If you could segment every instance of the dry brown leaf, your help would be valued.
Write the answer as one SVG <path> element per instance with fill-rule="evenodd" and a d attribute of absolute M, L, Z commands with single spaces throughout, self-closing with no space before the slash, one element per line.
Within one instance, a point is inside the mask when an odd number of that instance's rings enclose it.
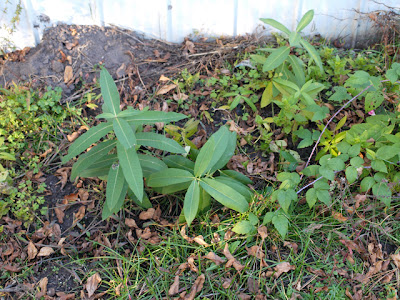
<path fill-rule="evenodd" d="M 70 82 L 73 78 L 73 70 L 71 66 L 67 66 L 65 67 L 64 76 L 64 83 L 66 83 Z"/>
<path fill-rule="evenodd" d="M 298 249 L 298 245 L 296 243 L 292 242 L 285 241 L 284 243 L 284 247 L 285 246 L 289 248 L 293 249 L 294 254 L 297 254 Z"/>
<path fill-rule="evenodd" d="M 195 259 L 197 259 L 197 256 L 195 255 L 191 255 L 188 259 L 188 263 L 190 270 L 197 273 L 198 271 L 198 269 L 194 262 Z"/>
<path fill-rule="evenodd" d="M 267 228 L 266 226 L 261 226 L 258 228 L 258 232 L 261 237 L 262 241 L 265 240 L 266 237 L 268 237 L 268 233 Z"/>
<path fill-rule="evenodd" d="M 211 246 L 210 245 L 204 241 L 204 239 L 202 235 L 198 235 L 200 236 L 195 236 L 197 237 L 193 238 L 193 241 L 199 244 L 200 245 L 207 247 Z"/>
<path fill-rule="evenodd" d="M 100 282 L 101 282 L 101 278 L 99 274 L 100 273 L 95 273 L 95 274 L 88 278 L 87 282 L 85 286 L 86 289 L 88 293 L 89 298 L 92 297 L 92 296 L 97 289 Z"/>
<path fill-rule="evenodd" d="M 79 209 L 77 213 L 74 214 L 74 219 L 73 224 L 75 224 L 84 218 L 86 210 L 85 206 L 82 205 Z"/>
<path fill-rule="evenodd" d="M 226 278 L 228 279 L 224 279 L 223 282 L 222 286 L 224 289 L 228 289 L 230 287 L 232 280 L 232 278 Z"/>
<path fill-rule="evenodd" d="M 163 75 L 161 75 L 159 79 L 159 81 L 163 82 L 168 81 L 169 81 L 171 80 L 167 77 Z"/>
<path fill-rule="evenodd" d="M 197 52 L 195 51 L 195 47 L 194 43 L 188 40 L 186 40 L 185 43 L 184 50 L 188 50 L 189 52 L 193 54 L 193 53 Z"/>
<path fill-rule="evenodd" d="M 246 247 L 248 255 L 253 256 L 259 259 L 263 259 L 265 257 L 265 253 L 263 252 L 262 248 L 256 245 L 253 246 L 249 248 Z"/>
<path fill-rule="evenodd" d="M 169 296 L 172 296 L 178 293 L 179 291 L 179 275 L 176 275 L 174 279 L 174 281 L 169 290 L 168 293 Z"/>
<path fill-rule="evenodd" d="M 295 269 L 295 266 L 291 265 L 287 262 L 282 262 L 275 266 L 274 269 L 277 272 L 274 275 L 275 278 L 278 278 L 282 273 L 286 273 L 290 271 Z"/>
<path fill-rule="evenodd" d="M 190 294 L 186 295 L 184 299 L 187 300 L 194 300 L 197 293 L 198 293 L 202 290 L 205 280 L 205 276 L 204 274 L 200 274 L 202 275 L 198 276 L 193 285 L 191 289 Z"/>
<path fill-rule="evenodd" d="M 36 256 L 38 252 L 37 248 L 35 246 L 32 241 L 30 241 L 27 248 L 28 258 L 28 260 L 31 260 L 36 257 Z"/>
<path fill-rule="evenodd" d="M 75 193 L 71 194 L 64 196 L 64 200 L 67 202 L 63 204 L 65 204 L 74 202 L 79 200 L 79 196 L 78 193 Z"/>
<path fill-rule="evenodd" d="M 152 233 L 149 227 L 147 227 L 143 230 L 139 229 L 136 229 L 136 234 L 138 237 L 139 238 L 145 239 L 145 240 L 149 239 L 152 235 Z"/>
<path fill-rule="evenodd" d="M 231 230 L 227 230 L 224 236 L 224 239 L 225 241 L 230 240 L 235 233 L 232 231 Z"/>
<path fill-rule="evenodd" d="M 399 270 L 400 268 L 400 253 L 396 254 L 394 254 L 390 255 L 390 257 L 393 261 L 395 265 Z"/>
<path fill-rule="evenodd" d="M 137 229 L 139 228 L 136 223 L 134 219 L 126 218 L 125 221 L 125 225 L 126 225 L 131 228 L 135 228 Z"/>
<path fill-rule="evenodd" d="M 157 91 L 156 95 L 162 95 L 167 93 L 173 89 L 177 87 L 177 85 L 175 84 L 170 84 L 163 86 Z"/>
<path fill-rule="evenodd" d="M 259 284 L 257 280 L 256 280 L 252 277 L 248 277 L 247 282 L 248 290 L 253 294 L 254 294 L 258 293 L 259 289 Z"/>
<path fill-rule="evenodd" d="M 87 190 L 83 189 L 79 189 L 78 192 L 79 197 L 80 201 L 85 202 L 88 200 L 89 196 L 89 194 Z"/>
<path fill-rule="evenodd" d="M 38 254 L 36 255 L 39 257 L 45 257 L 49 256 L 55 252 L 53 248 L 51 247 L 46 247 L 48 246 L 41 248 Z"/>
<path fill-rule="evenodd" d="M 219 265 L 225 262 L 226 260 L 220 257 L 213 252 L 210 252 L 205 256 L 202 257 L 208 259 L 212 261 L 217 265 Z"/>
<path fill-rule="evenodd" d="M 21 268 L 17 266 L 8 264 L 4 265 L 3 264 L 2 269 L 10 272 L 17 272 L 21 271 Z"/>
<path fill-rule="evenodd" d="M 65 214 L 63 211 L 64 210 L 58 207 L 55 207 L 54 210 L 59 223 L 62 224 L 63 224 L 63 221 Z M 64 207 L 63 207 L 64 209 L 66 208 Z"/>
<path fill-rule="evenodd" d="M 154 208 L 150 208 L 146 211 L 144 211 L 140 213 L 139 218 L 141 220 L 145 220 L 152 219 L 155 213 L 155 209 Z"/>
<path fill-rule="evenodd" d="M 343 216 L 342 213 L 334 211 L 332 211 L 332 214 L 333 218 L 341 222 L 344 222 L 348 220 L 348 218 Z"/>
<path fill-rule="evenodd" d="M 224 248 L 223 253 L 226 257 L 228 260 L 228 261 L 225 266 L 226 268 L 230 268 L 232 266 L 239 272 L 244 269 L 244 266 L 237 261 L 230 252 L 228 243 L 226 243 Z"/>
<path fill-rule="evenodd" d="M 189 96 L 183 93 L 179 93 L 179 91 L 176 95 L 174 92 L 173 97 L 173 99 L 176 101 L 184 101 L 188 99 L 189 97 Z"/>
<path fill-rule="evenodd" d="M 43 277 L 39 282 L 38 285 L 40 289 L 40 291 L 36 293 L 36 299 L 40 299 L 47 295 L 47 289 L 48 279 L 47 277 Z"/>
<path fill-rule="evenodd" d="M 69 142 L 72 142 L 80 136 L 80 133 L 78 132 L 74 132 L 70 135 L 67 135 L 67 138 Z"/>

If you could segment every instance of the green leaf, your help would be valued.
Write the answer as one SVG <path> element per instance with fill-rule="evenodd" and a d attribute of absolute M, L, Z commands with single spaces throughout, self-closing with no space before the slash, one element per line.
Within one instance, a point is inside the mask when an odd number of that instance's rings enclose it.
<path fill-rule="evenodd" d="M 108 173 L 110 168 L 113 163 L 117 162 L 118 159 L 116 154 L 110 154 L 112 155 L 107 155 L 98 161 L 94 163 L 80 172 L 79 176 L 85 178 L 106 176 Z"/>
<path fill-rule="evenodd" d="M 144 177 L 147 178 L 152 174 L 168 168 L 166 164 L 161 160 L 153 156 L 145 154 L 138 154 L 138 156 Z"/>
<path fill-rule="evenodd" d="M 200 151 L 198 155 L 195 163 L 194 172 L 195 176 L 201 176 L 206 173 L 210 171 L 221 159 L 224 155 L 230 139 L 230 133 L 227 127 L 223 126 L 216 132 L 215 132 L 203 146 Z"/>
<path fill-rule="evenodd" d="M 284 189 L 280 189 L 276 191 L 275 190 L 276 195 L 275 197 L 277 198 L 279 203 L 284 211 L 287 213 L 289 209 L 290 205 L 293 201 L 297 200 L 297 195 L 294 189 L 282 190 Z"/>
<path fill-rule="evenodd" d="M 296 32 L 300 32 L 313 20 L 314 14 L 314 10 L 309 10 L 308 12 L 304 14 L 302 18 L 298 24 L 296 30 Z"/>
<path fill-rule="evenodd" d="M 78 155 L 85 150 L 91 146 L 91 145 L 99 140 L 112 130 L 112 123 L 100 123 L 100 124 L 90 129 L 85 133 L 75 140 L 75 141 L 69 148 L 68 155 L 63 157 L 62 162 L 64 164 L 74 157 Z"/>
<path fill-rule="evenodd" d="M 114 114 L 110 113 L 103 113 L 101 114 L 96 116 L 95 118 L 98 119 L 112 119 L 116 117 Z"/>
<path fill-rule="evenodd" d="M 372 190 L 373 194 L 388 207 L 389 207 L 391 203 L 391 199 L 392 193 L 386 182 L 381 182 L 373 185 Z"/>
<path fill-rule="evenodd" d="M 334 180 L 335 173 L 334 172 L 332 169 L 326 166 L 323 166 L 319 167 L 319 173 L 325 178 L 330 180 Z"/>
<path fill-rule="evenodd" d="M 352 158 L 351 158 L 350 162 L 351 166 L 353 166 L 357 168 L 362 166 L 364 164 L 364 160 L 361 157 L 357 156 Z"/>
<path fill-rule="evenodd" d="M 200 188 L 199 183 L 197 180 L 193 180 L 188 189 L 185 196 L 183 209 L 184 211 L 185 218 L 187 222 L 187 223 L 189 227 L 196 216 L 199 208 L 200 198 Z"/>
<path fill-rule="evenodd" d="M 283 214 L 278 214 L 280 215 L 276 215 L 272 218 L 272 222 L 274 226 L 277 230 L 283 239 L 285 239 L 285 237 L 288 231 L 288 227 L 289 221 Z"/>
<path fill-rule="evenodd" d="M 161 150 L 166 151 L 173 153 L 186 153 L 185 149 L 181 146 L 175 141 L 166 137 L 163 135 L 150 132 L 141 132 L 136 134 L 137 143 L 140 145 L 150 147 L 156 148 Z"/>
<path fill-rule="evenodd" d="M 123 171 L 124 176 L 130 188 L 137 197 L 140 202 L 143 198 L 143 190 L 144 186 L 143 181 L 143 175 L 142 170 L 138 156 L 134 147 L 126 149 L 118 140 L 117 145 L 117 153 L 120 165 Z"/>
<path fill-rule="evenodd" d="M 220 170 L 221 176 L 222 174 L 232 178 L 242 183 L 243 184 L 247 185 L 248 184 L 253 184 L 252 180 L 251 180 L 246 176 L 239 172 L 232 170 Z"/>
<path fill-rule="evenodd" d="M 275 69 L 283 63 L 289 55 L 290 51 L 290 47 L 280 47 L 275 51 L 271 54 L 268 57 L 263 66 L 263 72 L 267 72 L 271 70 Z"/>
<path fill-rule="evenodd" d="M 384 161 L 377 159 L 372 161 L 371 160 L 371 165 L 372 169 L 377 170 L 375 171 L 381 172 L 388 173 L 387 167 L 386 166 L 384 162 Z"/>
<path fill-rule="evenodd" d="M 244 197 L 230 187 L 224 184 L 213 179 L 207 178 L 203 178 L 200 182 L 201 187 L 216 200 L 225 206 L 232 209 L 237 211 L 243 213 L 248 209 L 248 203 Z"/>
<path fill-rule="evenodd" d="M 136 114 L 136 115 L 124 118 L 130 125 L 140 126 L 146 124 L 153 124 L 161 122 L 164 123 L 168 123 L 181 120 L 186 118 L 188 117 L 182 114 L 173 112 L 151 111 L 143 111 L 139 114 Z"/>
<path fill-rule="evenodd" d="M 128 189 L 127 194 L 128 198 L 132 200 L 137 205 L 142 208 L 147 209 L 151 208 L 152 206 L 151 202 L 150 201 L 146 192 L 144 190 L 143 194 L 143 198 L 142 201 L 139 201 L 137 197 L 135 195 L 132 190 Z"/>
<path fill-rule="evenodd" d="M 220 182 L 229 186 L 236 191 L 242 195 L 249 203 L 253 196 L 253 193 L 248 187 L 237 181 L 229 177 L 225 176 L 221 176 L 213 178 L 218 182 Z"/>
<path fill-rule="evenodd" d="M 278 78 L 275 78 L 274 81 L 275 82 L 279 84 L 287 87 L 293 90 L 294 91 L 298 91 L 300 90 L 298 86 L 294 83 L 290 81 Z"/>
<path fill-rule="evenodd" d="M 120 111 L 120 99 L 118 91 L 114 81 L 111 76 L 105 68 L 103 68 L 100 72 L 100 83 L 101 91 L 104 101 L 104 102 L 108 109 L 112 114 L 116 116 Z"/>
<path fill-rule="evenodd" d="M 359 154 L 361 150 L 361 144 L 359 143 L 353 145 L 348 148 L 347 153 L 350 157 L 357 157 Z"/>
<path fill-rule="evenodd" d="M 70 180 L 72 183 L 75 179 L 81 172 L 89 167 L 99 160 L 107 155 L 116 145 L 116 141 L 107 141 L 99 144 L 94 147 L 88 152 L 80 156 L 78 160 L 73 166 L 71 171 Z"/>
<path fill-rule="evenodd" d="M 117 197 L 112 210 L 110 209 L 108 201 L 109 198 L 107 198 L 103 207 L 103 209 L 102 216 L 103 220 L 107 218 L 114 213 L 118 213 L 121 209 L 123 206 L 127 192 L 128 188 L 128 185 L 125 181 L 119 196 Z"/>
<path fill-rule="evenodd" d="M 258 64 L 262 64 L 263 65 L 265 63 L 266 59 L 266 57 L 261 55 L 253 54 L 254 55 L 250 55 L 250 58 L 255 62 Z"/>
<path fill-rule="evenodd" d="M 263 221 L 263 225 L 265 225 L 271 222 L 273 217 L 274 217 L 275 213 L 276 212 L 267 212 L 264 217 Z"/>
<path fill-rule="evenodd" d="M 114 164 L 110 167 L 107 180 L 106 195 L 106 200 L 105 205 L 107 205 L 110 212 L 113 212 L 115 208 L 116 208 L 123 190 L 125 180 L 123 174 L 122 169 L 118 164 Z"/>
<path fill-rule="evenodd" d="M 383 160 L 388 160 L 392 158 L 398 154 L 399 149 L 398 147 L 390 146 L 380 146 L 376 153 L 376 156 Z"/>
<path fill-rule="evenodd" d="M 327 164 L 328 167 L 333 170 L 338 171 L 343 170 L 345 168 L 345 164 L 344 163 L 339 157 L 336 157 L 328 159 Z"/>
<path fill-rule="evenodd" d="M 288 56 L 288 61 L 289 61 L 293 71 L 295 75 L 296 82 L 299 87 L 303 86 L 305 83 L 305 76 L 303 64 L 304 64 L 301 59 L 300 60 L 297 56 L 291 55 Z"/>
<path fill-rule="evenodd" d="M 350 94 L 348 93 L 346 88 L 342 86 L 338 86 L 333 88 L 333 89 L 335 92 L 334 94 L 330 96 L 329 100 L 338 102 L 342 102 L 345 100 L 350 100 L 351 98 Z"/>
<path fill-rule="evenodd" d="M 346 177 L 348 181 L 349 185 L 350 184 L 354 183 L 357 179 L 358 178 L 357 169 L 353 166 L 348 166 L 345 171 Z"/>
<path fill-rule="evenodd" d="M 393 84 L 398 80 L 398 75 L 396 71 L 397 70 L 391 69 L 389 69 L 386 73 L 385 75 L 388 80 Z"/>
<path fill-rule="evenodd" d="M 316 194 L 318 199 L 322 202 L 327 205 L 330 205 L 331 203 L 331 197 L 328 190 L 318 190 L 320 189 L 316 190 Z"/>
<path fill-rule="evenodd" d="M 163 160 L 168 167 L 172 168 L 176 168 L 186 170 L 191 172 L 192 174 L 193 172 L 195 163 L 185 157 L 177 155 L 170 155 L 165 157 L 164 156 Z"/>
<path fill-rule="evenodd" d="M 134 147 L 137 143 L 136 139 L 135 134 L 130 125 L 124 119 L 116 118 L 113 121 L 113 128 L 117 138 L 120 143 L 126 148 L 130 148 Z"/>
<path fill-rule="evenodd" d="M 236 133 L 228 130 L 225 134 L 228 136 L 228 140 L 224 151 L 219 160 L 215 163 L 213 167 L 211 168 L 210 173 L 212 173 L 226 166 L 226 165 L 234 154 L 236 147 L 236 143 L 237 139 L 236 137 Z"/>
<path fill-rule="evenodd" d="M 315 204 L 318 199 L 317 195 L 316 190 L 315 188 L 310 188 L 306 193 L 306 200 L 310 208 L 312 208 Z"/>
<path fill-rule="evenodd" d="M 287 34 L 288 35 L 290 35 L 290 30 L 282 24 L 279 22 L 273 19 L 267 18 L 261 18 L 260 20 L 266 24 L 271 26 Z"/>
<path fill-rule="evenodd" d="M 241 221 L 236 224 L 235 225 L 232 229 L 232 231 L 238 234 L 249 234 L 254 231 L 255 231 L 255 226 L 251 224 L 251 222 L 244 220 L 245 221 Z"/>
<path fill-rule="evenodd" d="M 173 168 L 169 168 L 153 174 L 150 176 L 147 182 L 147 185 L 151 187 L 160 187 L 178 184 L 193 181 L 194 177 L 192 173 L 186 170 L 184 170 Z"/>
<path fill-rule="evenodd" d="M 300 42 L 299 44 L 301 37 L 299 33 L 294 31 L 295 32 L 291 32 L 289 36 L 289 43 L 291 47 L 300 47 Z"/>
<path fill-rule="evenodd" d="M 366 192 L 370 189 L 372 188 L 372 187 L 376 182 L 374 178 L 372 177 L 365 177 L 361 182 L 360 187 L 362 192 Z"/>
<path fill-rule="evenodd" d="M 170 185 L 166 186 L 158 187 L 154 187 L 153 190 L 158 193 L 163 194 L 173 194 L 179 191 L 187 190 L 191 183 L 191 181 L 187 181 L 187 182 Z"/>
<path fill-rule="evenodd" d="M 248 216 L 248 219 L 251 224 L 255 226 L 259 223 L 259 219 L 258 218 L 254 213 L 250 212 Z"/>
<path fill-rule="evenodd" d="M 312 45 L 305 40 L 303 38 L 300 42 L 302 45 L 310 55 L 311 57 L 314 61 L 321 71 L 323 74 L 323 67 L 321 59 L 318 53 Z"/>
<path fill-rule="evenodd" d="M 384 100 L 384 96 L 382 92 L 380 91 L 371 91 L 373 92 L 368 92 L 365 97 L 365 112 L 369 112 L 377 108 L 381 105 Z"/>

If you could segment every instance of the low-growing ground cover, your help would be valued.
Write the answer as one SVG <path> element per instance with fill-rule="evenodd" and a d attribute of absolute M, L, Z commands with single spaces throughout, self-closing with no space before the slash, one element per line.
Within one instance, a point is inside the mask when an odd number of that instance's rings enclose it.
<path fill-rule="evenodd" d="M 154 82 L 145 84 L 142 80 L 146 73 L 133 63 L 125 81 L 113 80 L 106 70 L 94 65 L 96 84 L 80 82 L 82 91 L 66 101 L 59 90 L 37 90 L 28 84 L 11 86 L 1 91 L 2 119 L 0 133 L 3 140 L 0 151 L 2 166 L 0 216 L 2 270 L 0 292 L 5 297 L 61 299 L 85 298 L 146 299 L 176 298 L 181 299 L 368 299 L 398 299 L 400 256 L 399 204 L 400 182 L 399 84 L 400 69 L 396 55 L 388 56 L 379 46 L 366 50 L 347 50 L 330 47 L 322 41 L 308 41 L 301 37 L 301 31 L 312 20 L 312 12 L 307 12 L 293 33 L 274 20 L 264 19 L 265 23 L 283 32 L 274 45 L 237 40 L 243 51 L 197 61 L 196 69 L 186 64 L 173 74 L 161 71 Z M 200 52 L 203 43 L 186 40 L 181 50 L 187 58 L 209 55 L 210 50 Z M 166 54 L 152 53 L 157 59 L 167 61 Z"/>

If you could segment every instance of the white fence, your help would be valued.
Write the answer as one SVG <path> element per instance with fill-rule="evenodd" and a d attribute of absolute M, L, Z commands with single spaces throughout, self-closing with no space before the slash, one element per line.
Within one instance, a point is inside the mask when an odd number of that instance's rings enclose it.
<path fill-rule="evenodd" d="M 17 27 L 17 31 L 10 37 L 4 29 L 0 31 L 0 37 L 4 38 L 8 37 L 19 48 L 38 44 L 46 27 L 53 26 L 60 22 L 69 24 L 92 25 L 114 25 L 144 33 L 149 36 L 173 42 L 181 42 L 186 35 L 193 34 L 198 34 L 216 37 L 224 35 L 234 36 L 252 32 L 263 25 L 258 18 L 273 18 L 293 29 L 304 13 L 311 9 L 315 9 L 315 17 L 311 25 L 305 29 L 304 34 L 319 34 L 328 39 L 341 39 L 346 40 L 348 46 L 354 47 L 357 42 L 370 37 L 371 22 L 366 14 L 373 11 L 382 10 L 389 10 L 389 6 L 393 7 L 400 6 L 400 0 L 264 0 L 0 0 L 0 25 L 8 24 L 13 16 L 16 4 L 20 2 L 23 8 L 20 21 Z M 5 8 L 8 12 L 2 13 Z"/>

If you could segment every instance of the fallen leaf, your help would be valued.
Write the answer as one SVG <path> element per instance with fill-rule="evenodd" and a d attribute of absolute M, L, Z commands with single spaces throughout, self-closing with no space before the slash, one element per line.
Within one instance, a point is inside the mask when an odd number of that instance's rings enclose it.
<path fill-rule="evenodd" d="M 210 252 L 205 256 L 202 257 L 208 259 L 212 261 L 217 265 L 219 265 L 225 262 L 226 260 L 220 257 L 213 252 Z"/>
<path fill-rule="evenodd" d="M 134 219 L 126 218 L 125 221 L 125 225 L 126 225 L 131 228 L 135 228 L 137 229 L 139 228 L 136 223 Z"/>
<path fill-rule="evenodd" d="M 263 242 L 268 235 L 267 228 L 266 226 L 261 226 L 258 228 L 258 232 L 261 237 L 261 238 Z"/>
<path fill-rule="evenodd" d="M 224 248 L 223 253 L 228 260 L 228 261 L 225 266 L 227 268 L 231 267 L 232 266 L 239 272 L 244 269 L 244 266 L 237 261 L 230 252 L 228 243 L 226 243 Z"/>
<path fill-rule="evenodd" d="M 195 236 L 197 237 L 193 238 L 193 241 L 199 244 L 200 245 L 207 247 L 211 246 L 210 245 L 204 241 L 204 239 L 202 235 L 198 235 L 200 236 Z"/>
<path fill-rule="evenodd" d="M 282 273 L 286 273 L 290 271 L 295 269 L 295 266 L 291 265 L 287 262 L 282 262 L 275 266 L 274 269 L 277 272 L 274 275 L 275 278 L 278 278 Z"/>
<path fill-rule="evenodd" d="M 154 208 L 150 208 L 146 211 L 144 211 L 139 214 L 139 219 L 141 220 L 145 220 L 152 219 L 155 213 L 155 209 Z"/>
<path fill-rule="evenodd" d="M 136 229 L 136 234 L 138 237 L 139 238 L 145 239 L 146 240 L 150 238 L 152 234 L 150 229 L 151 228 L 147 227 L 143 230 L 140 229 Z"/>
<path fill-rule="evenodd" d="M 74 194 L 70 194 L 63 197 L 65 198 L 62 198 L 67 202 L 63 204 L 65 204 L 77 201 L 79 200 L 79 196 L 78 193 L 72 193 Z"/>
<path fill-rule="evenodd" d="M 202 290 L 205 280 L 205 276 L 204 274 L 200 274 L 202 275 L 198 276 L 193 285 L 190 292 L 184 299 L 187 300 L 194 300 L 197 293 L 198 293 Z"/>
<path fill-rule="evenodd" d="M 156 93 L 156 95 L 162 95 L 167 93 L 173 89 L 177 87 L 177 85 L 175 84 L 167 84 L 169 85 L 162 86 Z"/>
<path fill-rule="evenodd" d="M 195 259 L 197 259 L 197 256 L 195 255 L 191 255 L 188 259 L 188 263 L 190 270 L 197 273 L 198 271 L 198 269 L 194 262 Z"/>
<path fill-rule="evenodd" d="M 223 282 L 222 287 L 226 289 L 228 289 L 230 287 L 232 280 L 232 278 L 226 278 L 228 279 L 224 279 Z"/>
<path fill-rule="evenodd" d="M 55 207 L 54 210 L 59 223 L 62 224 L 63 224 L 63 219 L 65 215 L 65 214 L 62 209 L 58 208 L 60 207 Z"/>
<path fill-rule="evenodd" d="M 251 296 L 246 294 L 242 292 L 241 291 L 238 295 L 238 298 L 241 300 L 249 300 L 253 298 Z"/>
<path fill-rule="evenodd" d="M 168 293 L 169 296 L 172 296 L 178 293 L 179 291 L 179 275 L 176 275 L 174 281 L 169 290 Z"/>
<path fill-rule="evenodd" d="M 101 282 L 101 278 L 99 274 L 97 273 L 95 273 L 95 274 L 88 278 L 87 282 L 85 287 L 88 293 L 89 298 L 92 296 L 97 289 L 100 282 Z"/>
<path fill-rule="evenodd" d="M 4 266 L 3 264 L 2 269 L 10 272 L 18 272 L 22 269 L 21 268 L 13 265 L 7 264 L 5 265 Z"/>
<path fill-rule="evenodd" d="M 51 247 L 44 246 L 46 247 L 41 248 L 38 254 L 36 255 L 39 257 L 45 257 L 49 256 L 55 252 L 53 248 Z"/>
<path fill-rule="evenodd" d="M 394 254 L 390 255 L 390 256 L 394 263 L 397 268 L 400 269 L 400 253 L 396 254 Z"/>
<path fill-rule="evenodd" d="M 285 246 L 289 248 L 293 249 L 294 254 L 297 254 L 298 249 L 298 245 L 296 243 L 292 242 L 285 241 L 284 243 L 284 247 Z"/>
<path fill-rule="evenodd" d="M 259 286 L 258 281 L 251 277 L 248 277 L 247 282 L 248 289 L 251 293 L 255 294 L 258 293 L 259 289 Z"/>
<path fill-rule="evenodd" d="M 36 293 L 35 297 L 37 298 L 35 299 L 40 299 L 45 296 L 46 296 L 47 292 L 48 277 L 44 277 L 39 281 L 38 285 L 40 289 L 40 291 Z"/>
<path fill-rule="evenodd" d="M 248 255 L 253 256 L 259 259 L 263 259 L 265 257 L 265 253 L 263 251 L 259 246 L 255 245 L 249 248 L 246 248 L 247 250 Z"/>
<path fill-rule="evenodd" d="M 82 205 L 79 209 L 77 213 L 74 214 L 74 218 L 73 225 L 74 225 L 84 218 L 86 210 L 85 206 Z"/>
<path fill-rule="evenodd" d="M 159 79 L 159 81 L 163 82 L 167 81 L 171 81 L 169 80 L 171 79 L 163 75 L 161 75 Z"/>
<path fill-rule="evenodd" d="M 344 222 L 348 220 L 348 218 L 344 217 L 342 214 L 342 213 L 334 211 L 332 211 L 332 214 L 333 218 L 341 222 Z"/>
<path fill-rule="evenodd" d="M 65 67 L 64 76 L 64 83 L 66 83 L 66 84 L 72 80 L 73 78 L 73 70 L 71 66 L 67 66 Z"/>
<path fill-rule="evenodd" d="M 32 241 L 30 241 L 27 248 L 28 258 L 28 260 L 31 260 L 36 257 L 36 256 L 38 252 L 37 248 L 35 246 Z"/>

